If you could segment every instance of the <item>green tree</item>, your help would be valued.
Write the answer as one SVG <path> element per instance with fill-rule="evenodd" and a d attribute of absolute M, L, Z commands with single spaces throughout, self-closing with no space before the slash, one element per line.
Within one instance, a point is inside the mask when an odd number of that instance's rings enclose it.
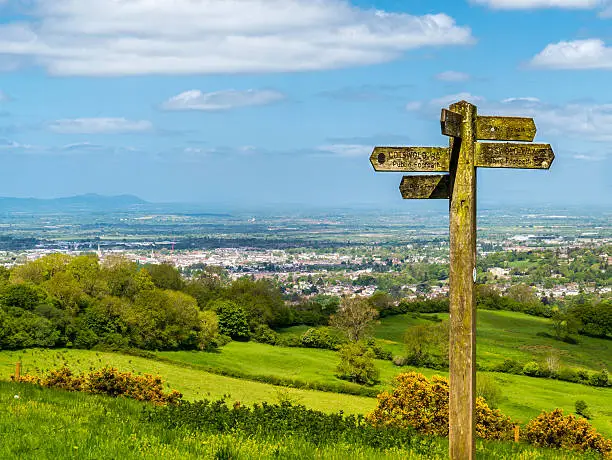
<path fill-rule="evenodd" d="M 165 263 L 167 264 L 146 264 L 144 267 L 149 273 L 154 284 L 157 288 L 164 289 L 169 289 L 179 291 L 184 289 L 185 283 L 179 271 L 173 265 Z"/>
<path fill-rule="evenodd" d="M 87 296 L 83 291 L 81 286 L 75 278 L 68 272 L 58 272 L 50 279 L 41 284 L 46 291 L 59 306 L 62 309 L 66 311 L 72 316 L 76 316 L 82 307 L 84 307 L 88 302 Z"/>
<path fill-rule="evenodd" d="M 525 304 L 535 304 L 539 302 L 539 300 L 536 295 L 534 288 L 525 284 L 517 284 L 508 288 L 506 295 L 511 299 L 517 302 Z"/>
<path fill-rule="evenodd" d="M 574 316 L 566 312 L 561 310 L 557 305 L 552 308 L 552 314 L 551 318 L 554 334 L 557 339 L 562 339 L 569 336 L 573 333 L 577 332 L 578 324 Z"/>
<path fill-rule="evenodd" d="M 242 307 L 231 301 L 225 300 L 217 300 L 212 302 L 211 309 L 217 313 L 219 332 L 230 337 L 235 340 L 248 340 L 250 336 L 248 317 Z"/>
<path fill-rule="evenodd" d="M 384 316 L 384 313 L 393 308 L 394 304 L 394 300 L 390 295 L 385 292 L 381 291 L 376 291 L 369 297 L 368 301 L 371 307 L 377 310 L 380 316 Z"/>
<path fill-rule="evenodd" d="M 66 266 L 66 272 L 70 274 L 79 284 L 84 293 L 93 297 L 97 297 L 108 293 L 108 286 L 104 280 L 100 277 L 100 267 L 98 258 L 96 254 L 90 253 L 91 254 L 80 255 L 72 258 Z"/>
<path fill-rule="evenodd" d="M 338 378 L 360 384 L 373 385 L 379 381 L 379 372 L 375 365 L 375 355 L 373 351 L 360 342 L 346 344 L 340 347 L 339 353 L 340 361 L 336 369 Z"/>
<path fill-rule="evenodd" d="M 241 306 L 247 314 L 250 325 L 254 328 L 255 324 L 267 324 L 272 327 L 289 325 L 291 314 L 284 302 L 279 288 L 274 285 L 272 281 L 267 279 L 253 280 L 247 277 L 242 277 L 233 282 L 223 290 L 222 298 L 230 300 Z"/>
<path fill-rule="evenodd" d="M 211 310 L 207 310 L 198 312 L 199 324 L 199 328 L 197 336 L 197 347 L 201 350 L 210 350 L 216 348 L 217 343 L 216 341 L 219 335 L 219 326 L 217 314 Z"/>
<path fill-rule="evenodd" d="M 13 307 L 25 310 L 33 310 L 42 302 L 47 298 L 46 293 L 38 287 L 31 284 L 21 283 L 16 284 L 10 284 L 5 286 L 0 293 L 0 302 L 7 307 Z"/>
<path fill-rule="evenodd" d="M 449 345 L 449 327 L 448 322 L 443 322 L 438 324 L 432 325 L 423 324 L 410 327 L 404 334 L 404 342 L 406 345 L 408 362 L 417 365 L 422 365 L 429 364 L 435 356 L 440 358 L 444 363 L 448 361 Z"/>
<path fill-rule="evenodd" d="M 356 342 L 367 336 L 375 319 L 378 317 L 378 313 L 375 309 L 371 307 L 367 299 L 356 297 L 346 297 L 341 300 L 338 313 L 330 317 L 330 325 L 344 332 L 350 341 Z"/>
<path fill-rule="evenodd" d="M 136 276 L 139 271 L 138 265 L 123 256 L 117 255 L 107 256 L 102 265 L 100 275 L 105 280 L 108 285 L 110 295 L 118 297 L 128 297 L 133 299 L 139 291 L 139 287 L 136 281 Z"/>

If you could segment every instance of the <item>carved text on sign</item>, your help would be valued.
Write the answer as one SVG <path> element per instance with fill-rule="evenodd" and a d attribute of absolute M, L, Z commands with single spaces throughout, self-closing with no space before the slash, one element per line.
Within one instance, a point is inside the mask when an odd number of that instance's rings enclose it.
<path fill-rule="evenodd" d="M 373 166 L 376 171 L 407 171 L 430 172 L 446 172 L 449 168 L 449 152 L 447 147 L 376 147 L 371 155 L 370 159 Z"/>
<path fill-rule="evenodd" d="M 475 164 L 478 167 L 501 168 L 540 169 L 549 169 L 554 159 L 554 154 L 550 144 L 526 144 L 504 143 L 476 143 Z"/>

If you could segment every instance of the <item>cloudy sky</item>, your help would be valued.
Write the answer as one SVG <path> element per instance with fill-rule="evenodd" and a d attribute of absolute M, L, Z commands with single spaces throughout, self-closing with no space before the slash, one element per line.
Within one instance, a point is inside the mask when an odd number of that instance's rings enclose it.
<path fill-rule="evenodd" d="M 43 0 L 0 0 L 0 152 L 3 169 L 0 196 L 58 197 L 83 193 L 134 194 L 151 201 L 181 201 L 251 206 L 275 204 L 403 206 L 398 189 L 402 173 L 374 173 L 368 159 L 375 145 L 447 145 L 438 122 L 441 107 L 463 99 L 477 104 L 480 115 L 534 116 L 538 130 L 536 141 L 551 143 L 557 157 L 549 171 L 479 170 L 479 203 L 488 204 L 612 204 L 612 0 Z"/>

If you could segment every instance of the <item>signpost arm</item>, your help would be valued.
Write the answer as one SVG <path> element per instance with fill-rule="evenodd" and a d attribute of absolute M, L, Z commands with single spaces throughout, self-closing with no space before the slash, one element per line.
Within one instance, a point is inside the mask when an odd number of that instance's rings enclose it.
<path fill-rule="evenodd" d="M 450 347 L 449 351 L 450 367 L 449 424 L 449 452 L 451 460 L 473 460 L 475 456 L 475 358 L 475 308 L 474 277 L 476 262 L 476 179 L 475 156 L 477 108 L 473 105 L 463 101 L 450 106 L 450 110 L 463 116 L 461 127 L 461 137 L 450 137 L 450 144 L 450 278 Z"/>

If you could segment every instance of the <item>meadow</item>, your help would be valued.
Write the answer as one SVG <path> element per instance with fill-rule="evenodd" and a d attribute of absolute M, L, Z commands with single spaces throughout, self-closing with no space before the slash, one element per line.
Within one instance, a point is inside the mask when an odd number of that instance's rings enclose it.
<path fill-rule="evenodd" d="M 375 408 L 376 398 L 345 393 L 353 391 L 359 393 L 361 386 L 337 379 L 334 372 L 339 358 L 335 351 L 304 348 L 288 348 L 252 342 L 233 341 L 216 352 L 179 351 L 173 352 L 155 352 L 147 357 L 97 351 L 68 349 L 30 349 L 15 351 L 0 351 L 0 388 L 9 388 L 16 393 L 35 390 L 12 387 L 7 381 L 14 370 L 16 361 L 22 361 L 22 373 L 38 374 L 64 366 L 78 372 L 110 365 L 122 371 L 160 375 L 170 388 L 180 391 L 188 401 L 226 398 L 229 403 L 239 401 L 243 404 L 289 401 L 328 413 L 367 414 Z M 612 341 L 582 337 L 576 346 L 537 334 L 548 330 L 549 320 L 512 312 L 492 311 L 478 311 L 478 364 L 489 366 L 509 357 L 520 361 L 539 360 L 555 349 L 563 365 L 598 370 L 612 361 Z M 593 415 L 591 424 L 606 437 L 612 438 L 612 388 L 599 388 L 555 380 L 491 372 L 478 372 L 478 377 L 489 376 L 503 392 L 498 406 L 504 413 L 523 425 L 543 411 L 561 407 L 566 413 L 574 413 L 576 400 L 584 400 Z M 177 458 L 191 458 L 204 444 L 214 451 L 226 444 L 233 445 L 236 441 L 226 435 L 211 436 L 197 442 L 188 437 L 175 441 L 142 428 L 141 436 L 148 439 L 152 457 L 166 450 Z M 379 344 L 398 354 L 404 351 L 402 338 L 407 328 L 416 324 L 437 324 L 422 315 L 419 319 L 409 314 L 384 318 L 375 326 L 374 333 Z M 399 373 L 414 370 L 427 376 L 438 375 L 448 376 L 447 372 L 421 368 L 395 366 L 391 361 L 375 360 L 380 373 L 380 383 L 369 389 L 374 394 L 390 388 L 393 377 Z M 325 458 L 347 458 L 370 458 L 367 450 L 349 452 L 350 446 L 338 446 L 325 452 Z M 269 445 L 245 440 L 241 445 L 243 458 L 249 458 L 249 452 L 268 452 Z M 84 395 L 61 396 L 56 402 L 69 411 L 67 397 L 83 405 L 90 404 Z M 324 453 L 312 446 L 300 445 L 296 439 L 285 444 L 312 453 L 313 458 Z M 117 402 L 117 411 L 137 411 L 130 401 Z M 308 327 L 301 326 L 283 330 L 282 334 L 302 334 Z M 117 455 L 130 457 L 129 446 L 115 446 Z M 46 414 L 43 431 L 54 432 L 48 425 L 54 418 Z M 30 410 L 48 410 L 36 403 Z M 289 381 L 292 387 L 270 384 Z M 410 458 L 428 458 L 414 452 Z M 91 416 L 84 424 L 93 423 L 95 416 Z M 525 456 L 524 458 L 562 458 Z M 101 404 L 94 397 L 92 405 Z M 308 389 L 320 387 L 329 391 Z M 87 435 L 74 433 L 75 437 Z"/>
<path fill-rule="evenodd" d="M 162 425 L 143 419 L 143 408 L 148 404 L 127 399 L 61 391 L 24 384 L 0 381 L 0 399 L 5 410 L 0 411 L 0 458 L 30 458 L 45 459 L 68 458 L 99 459 L 157 459 L 161 458 L 184 459 L 208 458 L 245 460 L 282 458 L 287 459 L 436 459 L 447 457 L 447 443 L 446 439 L 420 437 L 415 439 L 410 447 L 381 450 L 367 446 L 344 443 L 317 446 L 304 439 L 289 435 L 249 436 L 239 433 L 210 434 L 181 429 L 167 430 Z M 477 440 L 477 459 L 539 459 L 543 460 L 596 459 L 597 455 L 546 449 L 537 449 L 522 443 L 498 442 Z"/>

